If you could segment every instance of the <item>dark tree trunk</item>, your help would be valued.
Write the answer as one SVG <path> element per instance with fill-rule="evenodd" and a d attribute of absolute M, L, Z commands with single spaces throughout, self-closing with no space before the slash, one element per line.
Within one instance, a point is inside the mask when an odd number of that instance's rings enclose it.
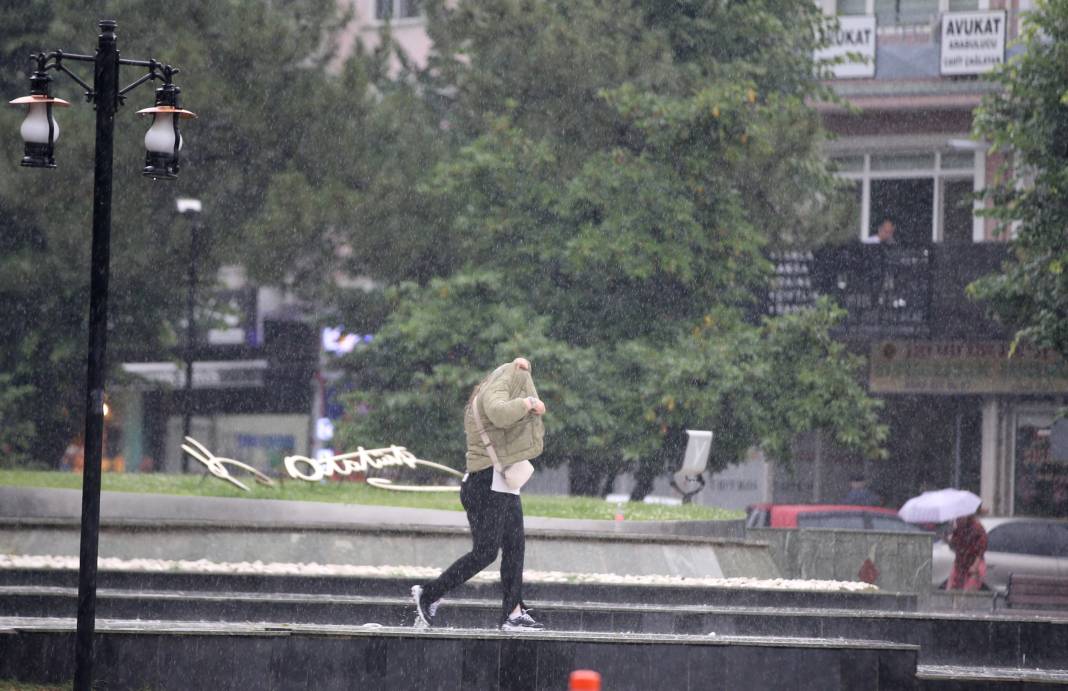
<path fill-rule="evenodd" d="M 635 474 L 636 483 L 631 493 L 630 501 L 641 501 L 652 492 L 655 479 L 666 471 L 674 471 L 681 465 L 686 444 L 687 436 L 683 428 L 671 428 L 665 437 L 661 446 L 655 453 L 652 458 L 639 462 Z"/>
<path fill-rule="evenodd" d="M 655 479 L 660 474 L 661 466 L 657 460 L 651 460 L 639 463 L 635 473 L 635 485 L 632 490 L 630 496 L 630 501 L 641 502 L 652 490 Z"/>
<path fill-rule="evenodd" d="M 572 458 L 568 461 L 569 473 L 569 493 L 574 496 L 604 496 L 601 492 L 606 474 L 606 468 L 601 464 L 594 462 L 585 462 Z"/>

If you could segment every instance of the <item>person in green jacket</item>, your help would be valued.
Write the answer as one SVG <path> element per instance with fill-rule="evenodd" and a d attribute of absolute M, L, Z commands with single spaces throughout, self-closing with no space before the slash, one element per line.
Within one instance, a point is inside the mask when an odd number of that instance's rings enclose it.
<path fill-rule="evenodd" d="M 525 545 L 522 508 L 516 475 L 529 476 L 529 461 L 542 453 L 544 434 L 542 416 L 546 410 L 534 387 L 530 362 L 524 358 L 517 358 L 493 370 L 474 390 L 465 409 L 464 426 L 467 444 L 466 465 L 460 496 L 471 530 L 473 546 L 471 551 L 458 559 L 435 580 L 412 588 L 417 625 L 431 626 L 440 600 L 447 592 L 465 582 L 488 566 L 501 554 L 500 574 L 503 598 L 500 628 L 504 630 L 535 630 L 544 628 L 530 614 L 522 599 L 522 576 Z"/>

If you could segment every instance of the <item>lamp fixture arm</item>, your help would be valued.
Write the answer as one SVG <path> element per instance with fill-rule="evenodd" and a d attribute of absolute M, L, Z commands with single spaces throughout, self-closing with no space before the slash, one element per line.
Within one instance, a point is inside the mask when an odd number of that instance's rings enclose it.
<path fill-rule="evenodd" d="M 96 97 L 94 89 L 87 83 L 63 64 L 63 60 L 73 60 L 83 62 L 95 62 L 95 56 L 72 53 L 58 50 L 46 53 L 31 54 L 30 59 L 37 63 L 37 72 L 43 74 L 50 70 L 64 73 L 79 85 L 85 92 L 86 99 L 90 102 L 94 102 Z M 153 59 L 145 60 L 123 59 L 118 60 L 120 65 L 147 67 L 150 71 L 117 92 L 120 104 L 124 103 L 126 94 L 147 81 L 154 80 L 159 80 L 165 83 L 171 83 L 172 76 L 179 73 L 179 69 Z"/>
<path fill-rule="evenodd" d="M 120 89 L 119 94 L 120 99 L 124 98 L 125 94 L 147 81 L 155 79 L 163 81 L 166 84 L 170 84 L 173 75 L 179 73 L 180 70 L 169 65 L 165 65 L 153 59 L 147 61 L 125 60 L 120 59 L 120 64 L 146 66 L 149 68 L 149 72 L 124 88 Z M 162 70 L 162 74 L 158 73 Z"/>
<path fill-rule="evenodd" d="M 45 53 L 32 54 L 29 58 L 37 63 L 36 73 L 40 75 L 46 74 L 48 70 L 55 70 L 68 76 L 84 89 L 87 100 L 92 101 L 94 94 L 93 88 L 69 69 L 62 63 L 64 59 L 93 62 L 95 58 L 91 56 L 67 53 L 61 50 Z"/>

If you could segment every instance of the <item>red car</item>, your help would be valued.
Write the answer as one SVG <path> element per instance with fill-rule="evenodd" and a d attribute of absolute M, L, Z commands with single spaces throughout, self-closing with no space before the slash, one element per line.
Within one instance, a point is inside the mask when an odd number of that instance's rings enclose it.
<path fill-rule="evenodd" d="M 902 521 L 895 509 L 880 507 L 856 505 L 822 504 L 778 504 L 763 503 L 751 505 L 747 509 L 746 528 L 812 528 L 866 530 L 890 532 L 923 532 L 920 528 Z"/>

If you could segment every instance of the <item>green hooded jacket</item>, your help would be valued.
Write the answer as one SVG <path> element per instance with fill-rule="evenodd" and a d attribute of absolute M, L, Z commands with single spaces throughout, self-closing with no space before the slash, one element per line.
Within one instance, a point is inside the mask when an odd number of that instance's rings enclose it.
<path fill-rule="evenodd" d="M 514 361 L 497 368 L 480 384 L 471 404 L 465 410 L 464 427 L 467 441 L 466 468 L 468 472 L 476 472 L 492 466 L 492 462 L 487 452 L 475 421 L 473 406 L 477 404 L 482 423 L 501 464 L 505 466 L 524 460 L 533 460 L 543 451 L 544 427 L 541 416 L 527 411 L 525 399 L 531 396 L 538 397 L 530 372 L 520 368 Z"/>

